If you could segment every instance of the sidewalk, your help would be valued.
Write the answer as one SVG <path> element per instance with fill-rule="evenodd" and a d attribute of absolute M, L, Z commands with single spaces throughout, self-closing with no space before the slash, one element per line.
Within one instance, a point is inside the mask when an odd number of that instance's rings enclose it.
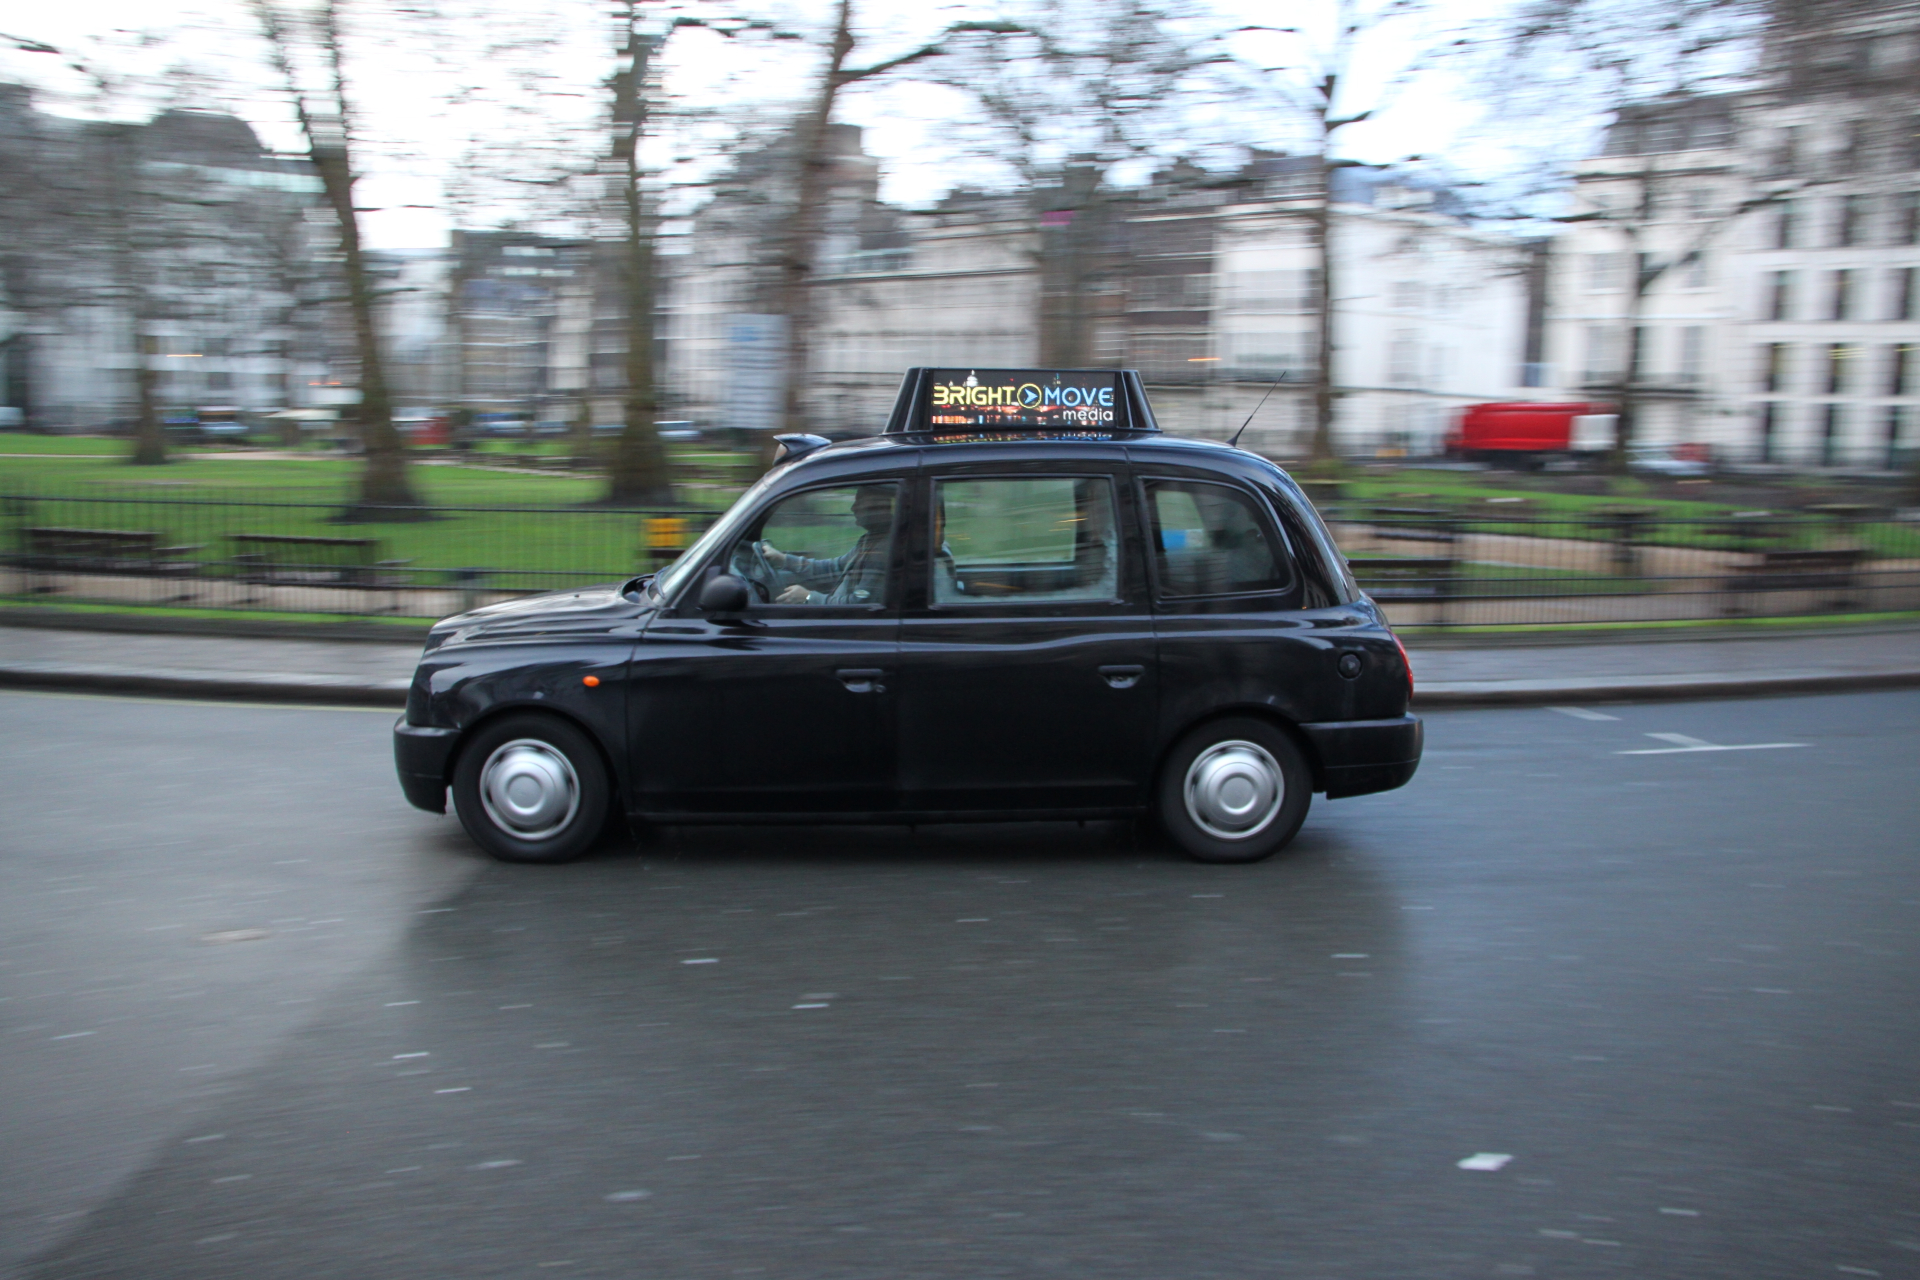
<path fill-rule="evenodd" d="M 1416 708 L 1695 698 L 1920 686 L 1920 626 L 1706 639 L 1624 638 L 1616 642 L 1516 644 L 1511 638 L 1482 647 L 1466 647 L 1463 637 L 1437 647 L 1409 646 L 1416 678 Z M 112 632 L 0 626 L 0 687 L 362 706 L 401 706 L 419 651 L 417 643 L 360 642 Z"/>

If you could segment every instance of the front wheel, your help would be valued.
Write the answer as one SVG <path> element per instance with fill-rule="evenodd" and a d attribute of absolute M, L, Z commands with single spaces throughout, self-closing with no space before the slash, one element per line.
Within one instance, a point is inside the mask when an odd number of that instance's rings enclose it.
<path fill-rule="evenodd" d="M 1178 845 L 1194 860 L 1213 863 L 1250 863 L 1271 856 L 1285 846 L 1299 830 L 1311 801 L 1311 772 L 1299 748 L 1284 732 L 1265 721 L 1249 717 L 1231 717 L 1205 724 L 1184 737 L 1169 756 L 1157 787 L 1157 813 L 1164 828 Z"/>
<path fill-rule="evenodd" d="M 494 857 L 511 862 L 554 863 L 569 861 L 587 851 L 607 823 L 610 791 L 606 771 L 596 748 L 582 731 L 561 719 L 535 714 L 516 714 L 488 724 L 465 745 L 454 772 L 452 791 L 457 816 L 470 836 Z"/>

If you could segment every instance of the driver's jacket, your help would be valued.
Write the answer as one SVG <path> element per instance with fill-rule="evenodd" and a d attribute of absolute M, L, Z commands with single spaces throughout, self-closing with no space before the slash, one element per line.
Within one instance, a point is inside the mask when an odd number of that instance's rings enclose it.
<path fill-rule="evenodd" d="M 887 539 L 864 533 L 851 550 L 839 557 L 819 559 L 788 555 L 784 566 L 794 579 L 810 591 L 809 604 L 884 604 L 887 569 Z"/>

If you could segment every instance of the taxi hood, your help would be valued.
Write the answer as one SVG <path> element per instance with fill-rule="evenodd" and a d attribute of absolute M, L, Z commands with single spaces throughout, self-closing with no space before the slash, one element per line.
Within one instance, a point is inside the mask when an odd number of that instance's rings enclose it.
<path fill-rule="evenodd" d="M 631 630 L 652 611 L 653 607 L 623 593 L 627 584 L 615 583 L 528 596 L 490 605 L 440 620 L 430 629 L 425 649 L 429 653 L 445 645 L 475 642 L 496 642 L 557 636 L 602 634 L 618 630 Z"/>

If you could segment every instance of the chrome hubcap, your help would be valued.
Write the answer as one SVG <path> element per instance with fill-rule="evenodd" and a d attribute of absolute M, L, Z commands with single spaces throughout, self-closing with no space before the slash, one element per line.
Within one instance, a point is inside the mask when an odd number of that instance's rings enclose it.
<path fill-rule="evenodd" d="M 1207 834 L 1221 840 L 1246 840 L 1266 828 L 1277 816 L 1285 797 L 1284 775 L 1271 754 L 1258 744 L 1242 740 L 1219 742 L 1201 753 L 1188 769 L 1183 787 L 1188 817 Z"/>
<path fill-rule="evenodd" d="M 538 841 L 552 837 L 566 828 L 576 814 L 580 800 L 580 787 L 575 771 L 565 756 L 550 745 L 539 740 L 521 739 L 502 744 L 489 756 L 480 774 L 479 791 L 484 810 L 497 828 L 521 840 Z"/>

